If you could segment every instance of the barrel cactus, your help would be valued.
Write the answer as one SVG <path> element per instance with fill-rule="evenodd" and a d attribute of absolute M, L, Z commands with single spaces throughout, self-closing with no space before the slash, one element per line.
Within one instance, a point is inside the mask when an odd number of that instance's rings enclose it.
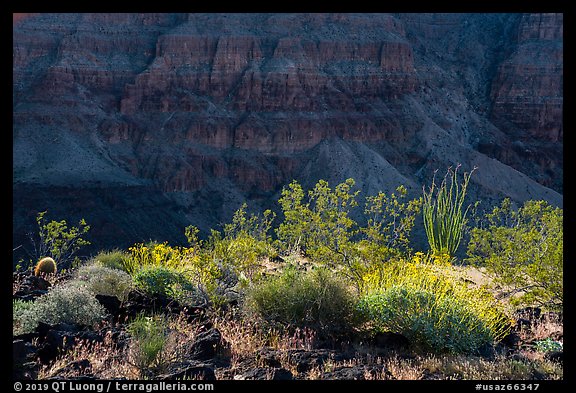
<path fill-rule="evenodd" d="M 46 257 L 39 260 L 34 270 L 34 276 L 38 276 L 42 274 L 51 274 L 56 273 L 57 267 L 56 268 L 56 263 L 53 258 L 48 257 Z"/>

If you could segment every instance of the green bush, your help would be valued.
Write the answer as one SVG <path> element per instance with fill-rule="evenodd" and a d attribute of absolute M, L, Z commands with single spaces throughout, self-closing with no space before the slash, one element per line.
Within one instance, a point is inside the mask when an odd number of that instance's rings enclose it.
<path fill-rule="evenodd" d="M 430 350 L 444 352 L 463 353 L 474 352 L 487 344 L 492 344 L 497 337 L 497 332 L 469 307 L 469 304 L 447 296 L 440 296 L 430 291 L 402 286 L 395 286 L 382 292 L 369 295 L 363 298 L 360 304 L 360 309 L 371 319 L 377 331 L 389 331 L 399 333 L 407 337 L 410 341 Z"/>
<path fill-rule="evenodd" d="M 508 290 L 511 302 L 515 304 L 544 306 L 553 309 L 562 309 L 563 303 L 563 209 L 552 207 L 546 201 L 527 201 L 519 210 L 514 210 L 509 199 L 505 199 L 499 207 L 495 207 L 491 213 L 486 214 L 484 226 L 472 229 L 468 249 L 469 261 L 477 266 L 484 267 L 495 283 Z"/>
<path fill-rule="evenodd" d="M 45 216 L 47 212 L 39 212 L 36 218 L 37 224 L 39 229 L 38 238 L 31 237 L 36 254 L 40 259 L 40 256 L 49 256 L 53 258 L 59 266 L 68 266 L 74 259 L 74 255 L 83 247 L 91 243 L 83 238 L 91 228 L 83 219 L 80 220 L 77 227 L 68 227 L 68 223 L 64 220 L 46 222 Z"/>
<path fill-rule="evenodd" d="M 214 305 L 220 305 L 223 301 L 222 294 L 227 283 L 220 281 L 229 266 L 223 266 L 215 257 L 214 250 L 208 245 L 207 249 L 201 249 L 202 242 L 198 241 L 194 227 L 187 227 L 186 235 L 191 243 L 191 247 L 170 246 L 166 243 L 137 244 L 129 248 L 130 255 L 125 261 L 126 271 L 132 276 L 137 287 L 150 294 L 155 295 L 159 294 L 173 298 L 185 304 L 196 305 L 210 302 Z"/>
<path fill-rule="evenodd" d="M 264 279 L 248 291 L 245 306 L 248 311 L 255 313 L 265 320 L 283 323 L 291 326 L 312 328 L 322 334 L 333 335 L 348 333 L 355 323 L 355 301 L 354 297 L 345 284 L 336 276 L 328 270 L 320 268 L 304 273 L 288 266 L 280 276 Z"/>
<path fill-rule="evenodd" d="M 130 362 L 140 370 L 142 375 L 151 369 L 159 368 L 164 365 L 163 353 L 167 343 L 168 335 L 167 325 L 163 318 L 159 316 L 150 317 L 140 314 L 127 326 L 127 331 L 131 338 L 130 347 Z"/>
<path fill-rule="evenodd" d="M 393 261 L 369 273 L 364 276 L 363 296 L 359 304 L 359 310 L 370 322 L 371 327 L 377 331 L 389 331 L 402 334 L 423 348 L 441 352 L 475 352 L 484 345 L 493 343 L 501 339 L 509 330 L 511 326 L 510 320 L 504 313 L 492 294 L 482 288 L 471 288 L 454 273 L 446 258 L 417 253 L 411 261 L 402 260 Z"/>
<path fill-rule="evenodd" d="M 114 269 L 122 270 L 127 271 L 126 266 L 128 262 L 127 261 L 130 257 L 129 253 L 116 249 L 109 251 L 102 251 L 97 254 L 94 258 L 95 264 Z"/>
<path fill-rule="evenodd" d="M 133 277 L 135 284 L 138 288 L 151 295 L 161 295 L 174 298 L 177 289 L 194 291 L 195 289 L 194 285 L 190 283 L 185 274 L 175 269 L 161 266 L 145 266 L 135 273 Z"/>
<path fill-rule="evenodd" d="M 407 201 L 408 190 L 403 186 L 398 186 L 395 191 L 389 195 L 383 192 L 367 197 L 364 212 L 366 225 L 362 227 L 353 219 L 360 214 L 357 199 L 360 191 L 353 191 L 355 184 L 354 179 L 349 179 L 331 189 L 325 180 L 318 181 L 314 188 L 306 193 L 298 182 L 294 181 L 284 188 L 278 202 L 281 207 L 284 220 L 276 230 L 278 238 L 277 244 L 290 254 L 299 254 L 301 250 L 313 261 L 334 269 L 351 280 L 357 288 L 361 286 L 361 277 L 371 265 L 384 263 L 390 258 L 410 251 L 409 237 L 422 204 L 422 198 Z"/>
<path fill-rule="evenodd" d="M 60 285 L 54 287 L 46 294 L 37 299 L 30 307 L 21 314 L 20 320 L 21 332 L 32 332 L 37 326 L 40 321 L 48 324 L 69 323 L 87 325 L 93 325 L 103 320 L 106 314 L 105 310 L 96 299 L 86 286 L 78 282 L 71 282 Z"/>
<path fill-rule="evenodd" d="M 355 184 L 354 179 L 348 179 L 331 190 L 327 181 L 320 179 L 313 189 L 308 191 L 306 200 L 304 191 L 299 183 L 294 180 L 288 187 L 283 189 L 281 197 L 278 201 L 283 211 L 284 220 L 276 230 L 279 241 L 283 248 L 292 253 L 298 253 L 301 249 L 312 259 L 329 267 L 341 266 L 349 264 L 349 251 L 352 246 L 351 239 L 357 231 L 358 224 L 350 217 L 353 208 L 358 205 L 356 198 L 360 191 L 351 192 Z"/>
<path fill-rule="evenodd" d="M 231 222 L 225 225 L 223 233 L 213 230 L 206 245 L 206 255 L 214 262 L 233 269 L 238 276 L 242 276 L 248 281 L 252 281 L 260 266 L 260 260 L 276 255 L 269 233 L 275 214 L 267 209 L 261 216 L 252 214 L 248 216 L 246 212 L 247 205 L 243 204 L 234 214 Z M 192 245 L 196 243 L 193 232 L 187 232 L 187 238 Z"/>
<path fill-rule="evenodd" d="M 34 304 L 33 302 L 20 300 L 16 298 L 13 302 L 13 334 L 16 335 L 30 331 L 30 327 L 22 327 L 22 318 Z"/>
<path fill-rule="evenodd" d="M 90 264 L 79 267 L 75 274 L 76 279 L 86 283 L 86 287 L 93 293 L 102 295 L 115 296 L 121 300 L 125 300 L 129 292 L 134 286 L 131 276 L 122 270 L 115 269 L 96 264 Z"/>
<path fill-rule="evenodd" d="M 546 338 L 548 339 L 536 341 L 535 344 L 535 348 L 540 352 L 545 352 L 562 351 L 563 349 L 563 344 L 550 338 Z"/>

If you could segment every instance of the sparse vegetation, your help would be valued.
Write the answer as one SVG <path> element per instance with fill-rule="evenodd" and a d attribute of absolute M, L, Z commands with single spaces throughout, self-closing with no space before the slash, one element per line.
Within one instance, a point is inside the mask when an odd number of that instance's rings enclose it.
<path fill-rule="evenodd" d="M 225 224 L 223 233 L 213 230 L 207 243 L 205 259 L 230 267 L 238 276 L 242 275 L 246 281 L 252 281 L 258 269 L 260 260 L 276 255 L 269 233 L 276 214 L 267 209 L 262 216 L 256 215 L 247 216 L 245 203 L 234 213 L 231 223 Z M 189 243 L 195 244 L 193 240 L 189 236 Z"/>
<path fill-rule="evenodd" d="M 541 352 L 545 352 L 560 351 L 563 349 L 563 344 L 560 342 L 552 339 L 548 337 L 547 339 L 541 340 L 535 342 L 536 349 Z"/>
<path fill-rule="evenodd" d="M 102 295 L 115 296 L 121 300 L 125 300 L 129 291 L 134 287 L 134 282 L 130 276 L 125 271 L 107 267 L 93 263 L 81 266 L 75 272 L 76 279 L 86 283 L 86 288 L 93 293 Z"/>
<path fill-rule="evenodd" d="M 79 221 L 78 226 L 68 227 L 66 220 L 54 221 L 46 222 L 46 211 L 38 213 L 36 220 L 39 229 L 38 236 L 29 235 L 34 248 L 36 259 L 47 256 L 53 258 L 56 263 L 61 266 L 69 266 L 74 259 L 75 255 L 82 247 L 91 244 L 84 237 L 90 229 L 90 227 L 83 218 Z"/>
<path fill-rule="evenodd" d="M 161 316 L 150 316 L 140 315 L 127 326 L 127 331 L 131 338 L 129 352 L 129 361 L 139 370 L 141 377 L 149 377 L 154 370 L 160 369 L 165 366 L 164 351 L 166 347 L 168 336 L 166 322 Z"/>
<path fill-rule="evenodd" d="M 126 271 L 126 267 L 128 263 L 130 256 L 127 252 L 117 249 L 109 251 L 101 251 L 93 258 L 96 265 L 100 265 L 109 268 L 121 270 Z"/>
<path fill-rule="evenodd" d="M 563 305 L 563 209 L 553 207 L 542 201 L 528 201 L 517 210 L 513 209 L 510 200 L 506 199 L 502 204 L 486 214 L 485 226 L 473 228 L 468 248 L 469 261 L 486 269 L 493 279 L 494 283 L 507 288 L 504 294 L 513 304 L 538 305 L 561 310 Z"/>
<path fill-rule="evenodd" d="M 308 272 L 304 272 L 291 268 L 286 268 L 280 276 L 264 280 L 249 290 L 247 295 L 246 304 L 248 310 L 253 312 L 268 321 L 278 322 L 290 326 L 314 329 L 323 334 L 334 335 L 348 333 L 354 325 L 355 319 L 354 307 L 355 299 L 353 295 L 342 280 L 325 268 L 317 268 Z"/>
<path fill-rule="evenodd" d="M 185 227 L 186 247 L 157 242 L 139 243 L 126 250 L 103 251 L 64 274 L 52 267 L 37 269 L 52 275 L 38 277 L 17 271 L 13 285 L 13 334 L 33 333 L 41 321 L 54 330 L 56 324 L 91 330 L 100 340 L 75 342 L 41 367 L 39 378 L 78 377 L 88 370 L 97 378 L 152 378 L 177 375 L 181 378 L 204 378 L 207 369 L 190 367 L 190 358 L 199 354 L 219 359 L 213 364 L 229 364 L 215 371 L 217 378 L 232 378 L 241 368 L 266 368 L 265 378 L 288 374 L 295 378 L 322 379 L 349 376 L 367 379 L 562 379 L 562 323 L 562 210 L 540 201 L 530 201 L 516 211 L 507 200 L 486 215 L 480 225 L 471 229 L 467 261 L 486 272 L 486 282 L 473 282 L 464 274 L 471 265 L 454 266 L 468 210 L 463 204 L 471 174 L 464 174 L 464 183 L 458 184 L 457 169 L 449 170 L 438 189 L 434 184 L 422 198 L 408 199 L 408 189 L 399 185 L 393 193 L 366 196 L 363 210 L 360 202 L 363 197 L 351 178 L 333 188 L 323 180 L 307 192 L 295 181 L 283 189 L 279 203 L 282 212 L 274 228 L 275 213 L 249 214 L 244 203 L 220 231 L 214 230 L 202 241 L 197 227 Z M 59 260 L 68 260 L 77 251 L 88 228 L 83 222 L 70 230 L 64 221 L 45 224 L 43 212 L 37 217 L 44 243 Z M 409 239 L 421 208 L 431 250 L 426 253 L 413 249 Z M 537 305 L 550 311 L 538 319 L 517 321 L 514 311 L 518 305 Z M 409 345 L 383 351 L 371 341 L 391 334 Z M 345 351 L 344 360 L 327 350 L 318 348 L 318 343 Z M 96 294 L 117 297 L 122 303 L 115 303 Z M 509 342 L 498 344 L 505 336 Z"/>
<path fill-rule="evenodd" d="M 69 323 L 91 326 L 102 321 L 106 314 L 105 310 L 98 302 L 93 295 L 84 284 L 77 282 L 71 282 L 56 286 L 45 295 L 41 296 L 20 314 L 19 323 L 20 326 L 19 333 L 28 333 L 34 331 L 40 321 L 48 324 Z"/>

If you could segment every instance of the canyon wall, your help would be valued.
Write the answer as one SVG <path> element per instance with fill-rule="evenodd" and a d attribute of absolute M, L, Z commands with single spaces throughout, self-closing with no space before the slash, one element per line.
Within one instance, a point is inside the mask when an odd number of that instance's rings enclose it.
<path fill-rule="evenodd" d="M 471 195 L 492 204 L 507 196 L 519 203 L 528 199 L 543 199 L 562 206 L 563 14 L 44 14 L 14 15 L 13 64 L 13 230 L 15 247 L 25 242 L 25 233 L 33 230 L 35 213 L 46 210 L 71 221 L 84 217 L 94 227 L 94 248 L 121 247 L 151 239 L 183 242 L 183 226 L 193 223 L 205 231 L 227 221 L 244 200 L 255 210 L 273 207 L 283 186 L 295 178 L 308 187 L 323 177 L 333 185 L 353 176 L 365 196 L 406 184 L 415 197 L 436 171 L 461 163 L 466 171 L 479 166 L 472 180 Z"/>

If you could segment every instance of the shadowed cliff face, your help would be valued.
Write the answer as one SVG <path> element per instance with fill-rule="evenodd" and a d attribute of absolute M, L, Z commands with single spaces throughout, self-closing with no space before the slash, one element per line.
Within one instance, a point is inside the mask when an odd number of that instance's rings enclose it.
<path fill-rule="evenodd" d="M 14 234 L 16 247 L 31 228 L 35 212 L 48 209 L 71 221 L 84 217 L 95 229 L 95 248 L 127 245 L 150 238 L 181 242 L 184 226 L 192 223 L 205 230 L 227 220 L 245 199 L 256 209 L 273 206 L 283 185 L 295 179 L 310 187 L 321 177 L 334 184 L 353 176 L 365 196 L 405 184 L 416 196 L 435 171 L 462 163 L 465 171 L 477 166 L 470 195 L 491 203 L 507 196 L 518 202 L 541 198 L 562 206 L 562 14 L 181 14 L 40 14 L 14 18 L 13 63 Z"/>
<path fill-rule="evenodd" d="M 18 24 L 24 20 L 32 16 L 37 15 L 33 13 L 13 13 L 13 24 L 14 26 Z"/>

